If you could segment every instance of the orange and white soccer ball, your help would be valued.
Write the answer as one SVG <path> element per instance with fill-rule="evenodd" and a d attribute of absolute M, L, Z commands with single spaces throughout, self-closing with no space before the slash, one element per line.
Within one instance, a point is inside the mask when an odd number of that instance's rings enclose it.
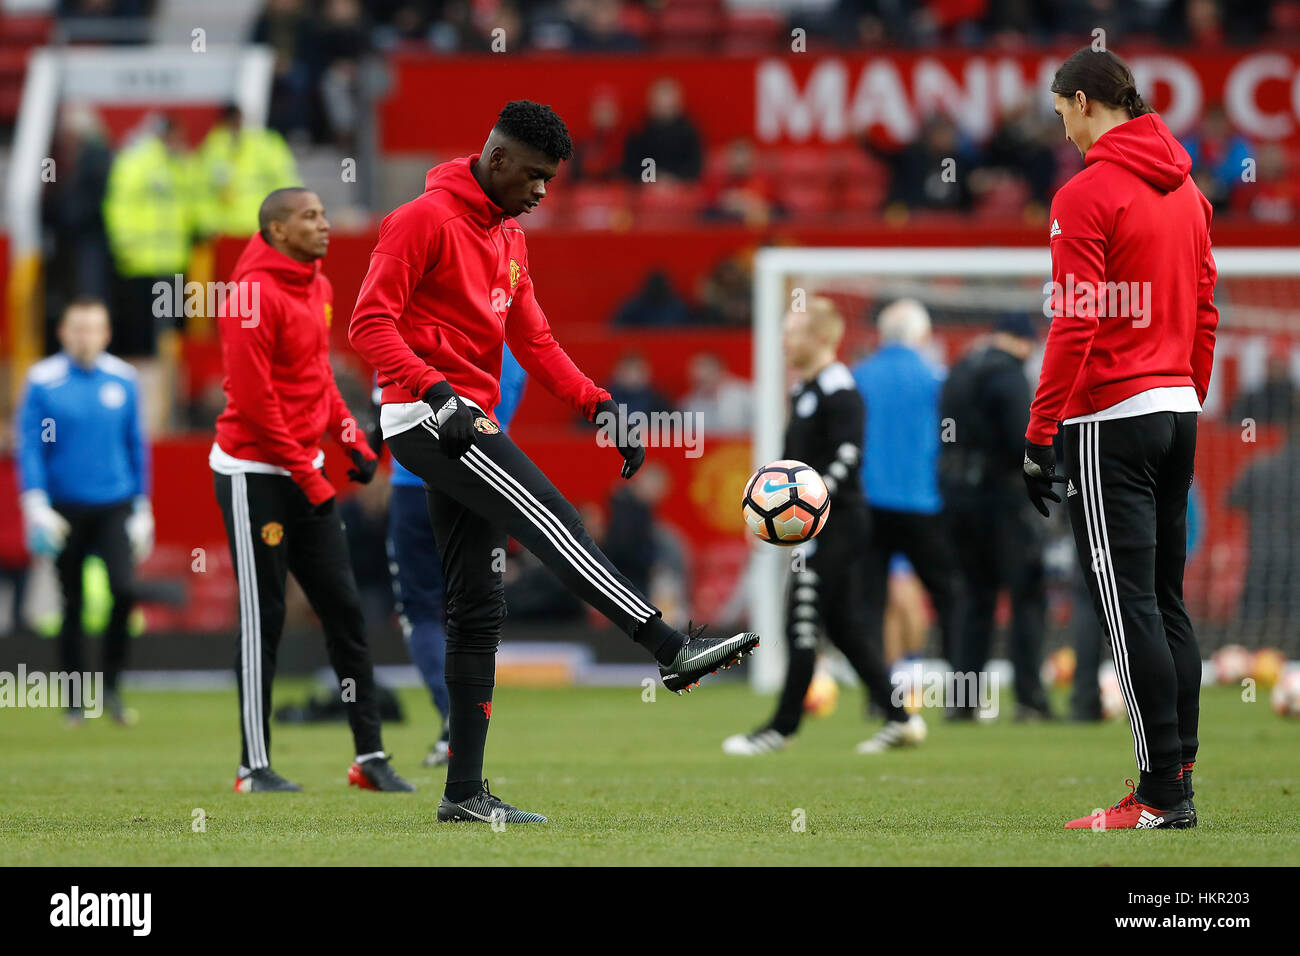
<path fill-rule="evenodd" d="M 830 511 L 830 495 L 819 473 L 807 464 L 792 460 L 777 460 L 758 469 L 746 483 L 742 500 L 742 515 L 751 532 L 764 541 L 781 546 L 794 546 L 814 538 L 825 525 Z"/>
<path fill-rule="evenodd" d="M 1271 697 L 1271 704 L 1273 709 L 1278 715 L 1286 717 L 1300 717 L 1300 665 L 1289 664 L 1284 669 L 1273 686 Z"/>
<path fill-rule="evenodd" d="M 814 674 L 804 698 L 803 711 L 814 718 L 824 718 L 830 716 L 835 710 L 840 694 L 839 686 L 828 672 L 819 668 Z"/>
<path fill-rule="evenodd" d="M 1220 648 L 1211 655 L 1211 662 L 1217 682 L 1222 685 L 1238 685 L 1245 677 L 1250 676 L 1253 661 L 1251 653 L 1244 647 L 1238 644 L 1229 644 Z"/>

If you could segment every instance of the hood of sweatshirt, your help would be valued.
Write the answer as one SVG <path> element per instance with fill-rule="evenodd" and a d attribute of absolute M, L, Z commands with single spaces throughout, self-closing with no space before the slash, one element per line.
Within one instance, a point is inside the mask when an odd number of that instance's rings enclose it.
<path fill-rule="evenodd" d="M 442 189 L 457 197 L 480 221 L 493 225 L 505 218 L 504 210 L 487 196 L 472 172 L 472 166 L 479 159 L 480 153 L 442 163 L 427 171 L 425 190 Z"/>
<path fill-rule="evenodd" d="M 1190 173 L 1192 164 L 1189 155 L 1157 114 L 1147 113 L 1113 128 L 1098 139 L 1087 153 L 1085 164 L 1089 166 L 1100 161 L 1113 162 L 1130 171 L 1163 192 L 1170 192 L 1182 185 Z"/>
<path fill-rule="evenodd" d="M 286 283 L 306 286 L 320 273 L 320 261 L 300 262 L 276 250 L 263 239 L 260 233 L 255 233 L 240 255 L 232 273 L 232 280 L 239 281 L 251 272 L 263 271 Z"/>

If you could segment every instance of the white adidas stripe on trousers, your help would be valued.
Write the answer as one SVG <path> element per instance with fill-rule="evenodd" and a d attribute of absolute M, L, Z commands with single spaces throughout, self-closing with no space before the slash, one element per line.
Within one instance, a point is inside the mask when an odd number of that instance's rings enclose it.
<path fill-rule="evenodd" d="M 472 445 L 461 461 L 490 487 L 497 491 L 537 528 L 578 573 L 628 615 L 641 622 L 654 616 L 656 611 L 635 593 L 619 581 L 576 540 L 555 514 L 545 507 L 521 484 L 479 448 Z M 432 416 L 420 423 L 434 438 L 439 437 Z"/>
<path fill-rule="evenodd" d="M 264 729 L 262 671 L 262 640 L 257 576 L 246 473 L 231 474 L 232 522 L 235 540 L 236 570 L 240 607 L 241 641 L 241 682 L 243 691 L 242 720 L 249 768 L 254 770 L 270 766 Z"/>
<path fill-rule="evenodd" d="M 1080 493 L 1083 497 L 1083 509 L 1092 563 L 1108 631 L 1119 684 L 1128 710 L 1137 763 L 1140 770 L 1151 771 L 1142 715 L 1133 689 L 1128 651 L 1113 562 L 1111 558 L 1101 482 L 1099 442 L 1100 422 L 1084 422 L 1079 424 Z"/>

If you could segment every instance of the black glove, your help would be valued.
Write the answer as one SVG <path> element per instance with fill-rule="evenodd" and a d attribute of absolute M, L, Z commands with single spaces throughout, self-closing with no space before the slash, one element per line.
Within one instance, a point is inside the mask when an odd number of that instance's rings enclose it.
<path fill-rule="evenodd" d="M 1043 516 L 1047 517 L 1051 515 L 1043 499 L 1060 503 L 1061 499 L 1052 489 L 1052 483 L 1066 483 L 1066 476 L 1056 474 L 1055 469 L 1056 462 L 1054 445 L 1050 444 L 1041 445 L 1026 441 L 1023 472 L 1029 499 Z"/>
<path fill-rule="evenodd" d="M 369 484 L 376 473 L 379 463 L 377 458 L 366 459 L 356 448 L 348 449 L 348 453 L 356 467 L 348 470 L 347 476 L 351 481 L 362 484 Z"/>
<path fill-rule="evenodd" d="M 323 517 L 333 513 L 335 505 L 335 496 L 331 497 L 311 508 L 311 514 L 316 517 Z"/>
<path fill-rule="evenodd" d="M 619 406 L 611 399 L 607 399 L 597 405 L 593 421 L 603 427 L 610 429 L 610 437 L 617 443 L 618 450 L 624 459 L 621 475 L 624 479 L 630 479 L 639 469 L 645 461 L 645 451 L 635 434 L 629 429 L 621 428 Z"/>
<path fill-rule="evenodd" d="M 438 430 L 439 446 L 445 455 L 458 461 L 475 442 L 474 422 L 476 415 L 475 410 L 458 397 L 445 380 L 428 389 L 422 399 L 433 409 Z"/>

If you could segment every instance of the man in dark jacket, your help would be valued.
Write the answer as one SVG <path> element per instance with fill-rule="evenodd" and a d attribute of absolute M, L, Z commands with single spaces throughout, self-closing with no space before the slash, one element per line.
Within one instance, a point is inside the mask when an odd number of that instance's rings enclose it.
<path fill-rule="evenodd" d="M 940 406 L 945 429 L 940 459 L 940 480 L 968 594 L 969 608 L 958 644 L 955 666 L 959 672 L 983 671 L 989 656 L 998 593 L 1003 587 L 1010 591 L 1012 614 L 1010 652 L 1013 664 L 1018 720 L 1050 717 L 1047 699 L 1040 680 L 1041 652 L 1046 610 L 1042 560 L 1042 543 L 1036 523 L 1029 520 L 1022 486 L 1021 469 L 1023 434 L 1028 420 L 1031 395 L 1023 364 L 1033 350 L 1036 336 L 1028 315 L 1010 314 L 998 319 L 992 336 L 961 359 L 951 371 L 943 389 Z M 973 709 L 954 711 L 954 716 L 973 717 Z"/>

